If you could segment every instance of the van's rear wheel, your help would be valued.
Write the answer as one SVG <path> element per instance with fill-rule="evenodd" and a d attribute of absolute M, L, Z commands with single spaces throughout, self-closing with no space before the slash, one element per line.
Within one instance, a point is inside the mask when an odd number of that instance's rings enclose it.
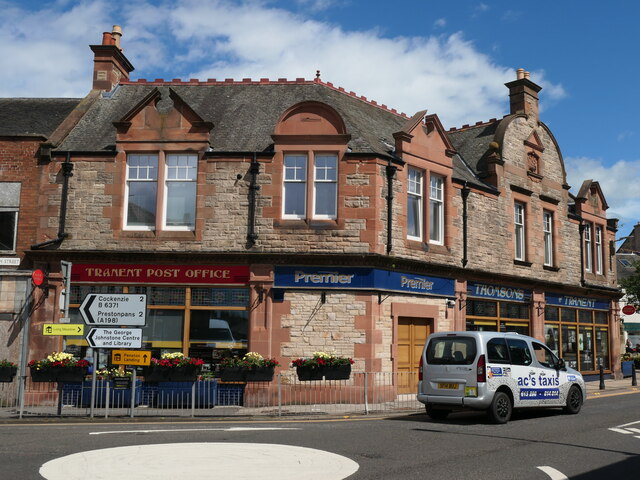
<path fill-rule="evenodd" d="M 581 409 L 583 401 L 582 393 L 578 387 L 574 385 L 570 389 L 567 396 L 567 402 L 564 408 L 565 413 L 572 414 L 577 414 Z"/>
<path fill-rule="evenodd" d="M 441 409 L 434 408 L 433 406 L 427 405 L 425 406 L 427 415 L 431 418 L 435 420 L 443 420 L 448 416 L 450 412 L 449 410 Z"/>
<path fill-rule="evenodd" d="M 487 412 L 489 420 L 493 423 L 500 424 L 505 424 L 510 420 L 513 409 L 511 398 L 505 393 L 500 391 L 495 393 L 493 400 L 490 407 Z"/>

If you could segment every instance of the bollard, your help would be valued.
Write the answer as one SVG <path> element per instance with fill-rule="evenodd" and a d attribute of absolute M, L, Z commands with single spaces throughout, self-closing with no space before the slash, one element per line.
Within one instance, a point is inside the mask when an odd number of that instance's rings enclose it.
<path fill-rule="evenodd" d="M 604 390 L 605 389 L 604 376 L 604 369 L 602 364 L 600 364 L 599 369 L 600 381 L 599 388 L 600 390 Z"/>
<path fill-rule="evenodd" d="M 632 365 L 632 381 L 631 385 L 633 386 L 637 386 L 636 371 L 635 367 L 635 363 L 633 364 Z"/>

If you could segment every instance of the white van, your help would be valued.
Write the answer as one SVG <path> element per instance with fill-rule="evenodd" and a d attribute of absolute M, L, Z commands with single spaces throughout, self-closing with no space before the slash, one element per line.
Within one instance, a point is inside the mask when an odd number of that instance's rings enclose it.
<path fill-rule="evenodd" d="M 507 423 L 514 408 L 538 407 L 562 407 L 568 413 L 575 414 L 579 412 L 586 397 L 585 383 L 580 373 L 565 366 L 564 362 L 541 342 L 534 338 L 514 333 L 468 331 L 435 333 L 428 337 L 421 356 L 417 399 L 425 405 L 427 414 L 434 419 L 444 419 L 453 410 L 468 409 L 485 410 L 493 423 Z"/>

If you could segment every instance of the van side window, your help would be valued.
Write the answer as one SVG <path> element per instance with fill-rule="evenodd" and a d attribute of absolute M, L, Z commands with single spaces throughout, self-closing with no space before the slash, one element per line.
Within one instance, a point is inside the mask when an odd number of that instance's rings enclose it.
<path fill-rule="evenodd" d="M 512 339 L 508 339 L 507 342 L 509 347 L 509 351 L 511 360 L 511 364 L 516 365 L 524 365 L 526 366 L 531 364 L 533 359 L 531 353 L 527 344 L 524 340 Z"/>
<path fill-rule="evenodd" d="M 544 367 L 553 368 L 557 365 L 558 360 L 554 353 L 546 347 L 540 343 L 532 342 L 534 353 L 538 362 Z"/>
<path fill-rule="evenodd" d="M 491 338 L 487 343 L 487 347 L 488 361 L 494 363 L 509 363 L 509 357 L 507 344 L 505 338 Z"/>

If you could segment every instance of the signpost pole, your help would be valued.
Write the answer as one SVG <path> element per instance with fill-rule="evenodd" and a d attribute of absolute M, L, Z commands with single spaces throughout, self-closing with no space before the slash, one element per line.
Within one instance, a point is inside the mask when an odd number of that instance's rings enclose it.
<path fill-rule="evenodd" d="M 131 398 L 130 417 L 133 418 L 134 416 L 135 403 L 136 385 L 136 369 L 134 368 L 132 372 L 131 394 Z"/>
<path fill-rule="evenodd" d="M 35 287 L 31 284 L 31 291 L 27 298 L 22 314 L 23 327 L 20 360 L 20 365 L 19 400 L 19 419 L 22 419 L 24 410 L 26 382 L 26 369 L 28 356 L 29 334 L 30 319 Z"/>
<path fill-rule="evenodd" d="M 91 386 L 90 409 L 90 418 L 94 418 L 95 402 L 96 393 L 97 373 L 97 369 L 99 354 L 98 356 L 99 349 L 93 347 L 93 356 L 92 375 Z"/>

